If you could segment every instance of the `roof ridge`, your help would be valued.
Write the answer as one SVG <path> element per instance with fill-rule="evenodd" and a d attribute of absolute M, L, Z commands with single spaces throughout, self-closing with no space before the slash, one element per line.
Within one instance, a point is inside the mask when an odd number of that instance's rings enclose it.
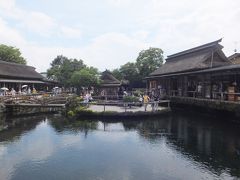
<path fill-rule="evenodd" d="M 24 64 L 22 64 L 11 62 L 0 60 L 0 63 L 8 64 L 13 65 L 21 66 L 34 68 L 35 70 L 35 67 Z"/>
<path fill-rule="evenodd" d="M 208 48 L 214 46 L 219 45 L 218 43 L 222 41 L 222 37 L 221 39 L 219 39 L 215 41 L 208 43 L 192 48 L 176 53 L 171 55 L 167 56 L 167 59 L 166 60 L 177 57 L 183 55 L 187 54 L 200 50 Z"/>

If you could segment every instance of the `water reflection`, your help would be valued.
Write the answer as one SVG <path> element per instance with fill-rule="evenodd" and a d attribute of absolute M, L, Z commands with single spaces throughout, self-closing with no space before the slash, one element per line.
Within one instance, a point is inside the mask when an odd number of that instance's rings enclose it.
<path fill-rule="evenodd" d="M 140 122 L 130 122 L 124 121 L 123 124 L 126 130 L 132 129 L 136 129 L 142 137 L 152 143 L 158 143 L 157 139 L 161 140 L 163 136 L 167 138 L 167 144 L 173 148 L 197 162 L 200 162 L 208 166 L 208 168 L 219 174 L 224 170 L 229 171 L 231 175 L 240 177 L 240 136 L 239 125 L 235 124 L 231 124 L 224 122 L 214 120 L 204 117 L 198 117 L 189 117 L 182 115 L 176 115 L 160 120 L 147 120 Z"/>
<path fill-rule="evenodd" d="M 46 116 L 36 116 L 18 117 L 12 117 L 10 118 L 3 114 L 0 117 L 0 142 L 3 141 L 13 141 L 19 139 L 19 137 L 26 132 L 28 132 L 36 128 L 36 126 L 44 120 L 46 119 Z"/>
<path fill-rule="evenodd" d="M 178 114 L 158 119 L 128 120 L 117 121 L 80 120 L 70 121 L 59 115 L 49 116 L 40 116 L 6 119 L 2 118 L 0 121 L 0 126 L 4 127 L 0 133 L 0 177 L 4 179 L 26 179 L 26 177 L 34 179 L 79 179 L 79 177 L 86 179 L 179 179 L 222 178 L 226 179 L 240 176 L 240 136 L 239 125 L 232 125 L 228 123 L 203 117 L 192 117 Z M 64 168 L 64 175 L 61 170 Z"/>

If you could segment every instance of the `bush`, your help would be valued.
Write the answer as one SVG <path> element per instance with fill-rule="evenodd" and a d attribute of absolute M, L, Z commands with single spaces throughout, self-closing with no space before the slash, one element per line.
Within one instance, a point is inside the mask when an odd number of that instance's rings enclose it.
<path fill-rule="evenodd" d="M 138 102 L 139 100 L 139 98 L 134 96 L 124 96 L 123 99 L 124 102 Z"/>
<path fill-rule="evenodd" d="M 76 116 L 74 115 L 76 114 L 72 111 L 68 111 L 67 115 L 70 117 Z"/>
<path fill-rule="evenodd" d="M 71 110 L 74 111 L 77 107 L 81 106 L 81 101 L 82 103 L 83 99 L 82 97 L 78 97 L 74 96 L 75 97 L 70 98 L 67 103 L 66 105 L 67 109 L 67 110 Z"/>

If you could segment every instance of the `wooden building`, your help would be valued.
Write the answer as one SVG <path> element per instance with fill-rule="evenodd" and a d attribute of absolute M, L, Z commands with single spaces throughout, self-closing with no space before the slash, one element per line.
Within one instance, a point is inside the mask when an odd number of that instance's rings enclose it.
<path fill-rule="evenodd" d="M 107 71 L 102 72 L 102 74 L 100 78 L 101 80 L 100 90 L 101 96 L 105 96 L 106 97 L 111 98 L 115 97 L 119 95 L 119 93 L 121 86 L 121 81 L 120 81 L 114 77 L 112 73 L 110 71 L 106 70 Z"/>
<path fill-rule="evenodd" d="M 240 53 L 235 53 L 227 58 L 230 60 L 233 64 L 240 64 Z"/>
<path fill-rule="evenodd" d="M 240 90 L 240 64 L 233 64 L 225 55 L 222 50 L 223 46 L 220 45 L 221 39 L 216 41 L 209 43 L 190 49 L 168 56 L 165 63 L 158 69 L 152 73 L 147 78 L 147 85 L 150 92 L 158 92 L 162 96 L 168 97 L 175 96 L 187 97 L 204 98 L 213 99 L 232 100 L 240 100 L 239 96 Z"/>
<path fill-rule="evenodd" d="M 36 72 L 34 67 L 21 64 L 13 63 L 2 61 L 0 61 L 0 88 L 5 87 L 7 87 L 10 91 L 13 87 L 17 92 L 21 90 L 23 85 L 26 85 L 32 89 L 33 89 L 33 87 L 39 91 L 43 90 L 47 91 L 47 86 L 51 86 L 55 85 L 50 82 L 45 80 L 43 76 L 37 72 Z"/>

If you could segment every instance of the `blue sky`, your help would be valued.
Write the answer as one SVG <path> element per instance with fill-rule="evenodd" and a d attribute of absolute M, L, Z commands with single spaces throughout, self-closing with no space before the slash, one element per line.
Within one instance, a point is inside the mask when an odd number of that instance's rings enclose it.
<path fill-rule="evenodd" d="M 0 43 L 18 47 L 26 58 L 29 65 L 35 66 L 38 71 L 44 71 L 48 68 L 50 63 L 56 56 L 61 54 L 73 58 L 83 59 L 86 64 L 97 67 L 101 70 L 116 68 L 129 61 L 134 61 L 142 49 L 146 49 L 150 47 L 158 47 L 163 49 L 165 57 L 173 53 L 221 38 L 223 39 L 224 52 L 228 55 L 233 53 L 234 48 L 240 49 L 240 26 L 239 22 L 240 16 L 240 0 L 180 0 L 87 0 L 31 0 L 0 0 Z"/>

